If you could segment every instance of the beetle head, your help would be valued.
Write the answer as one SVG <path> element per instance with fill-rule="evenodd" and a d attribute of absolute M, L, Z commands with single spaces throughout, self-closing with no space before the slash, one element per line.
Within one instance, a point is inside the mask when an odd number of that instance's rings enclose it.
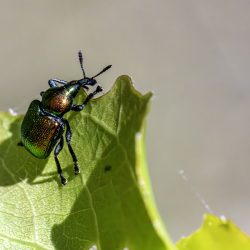
<path fill-rule="evenodd" d="M 97 82 L 94 78 L 90 78 L 87 77 L 83 78 L 77 81 L 80 85 L 82 87 L 87 90 L 88 90 L 88 86 L 94 86 Z"/>
<path fill-rule="evenodd" d="M 85 85 L 93 86 L 98 82 L 93 78 L 84 78 L 87 80 L 87 84 Z"/>

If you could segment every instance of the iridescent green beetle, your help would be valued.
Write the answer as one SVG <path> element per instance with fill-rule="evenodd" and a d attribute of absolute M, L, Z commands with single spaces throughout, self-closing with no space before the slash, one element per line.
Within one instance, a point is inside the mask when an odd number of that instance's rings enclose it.
<path fill-rule="evenodd" d="M 66 128 L 66 135 L 65 135 L 68 148 L 73 160 L 75 173 L 76 175 L 80 172 L 77 158 L 71 146 L 71 138 L 72 134 L 69 123 L 64 117 L 63 119 L 64 114 L 72 110 L 75 111 L 81 111 L 89 101 L 92 98 L 98 93 L 102 91 L 101 87 L 97 86 L 95 91 L 88 95 L 81 105 L 77 105 L 72 102 L 81 88 L 88 90 L 88 86 L 93 86 L 97 83 L 94 78 L 100 75 L 111 67 L 111 65 L 104 68 L 101 72 L 90 78 L 85 76 L 85 72 L 83 66 L 83 57 L 81 51 L 78 53 L 80 64 L 83 74 L 83 78 L 79 80 L 75 80 L 68 82 L 57 79 L 50 79 L 48 82 L 50 88 L 44 92 L 39 93 L 42 97 L 42 101 L 36 100 L 32 101 L 24 118 L 21 127 L 21 142 L 17 145 L 23 146 L 33 155 L 38 158 L 43 159 L 48 157 L 54 148 L 54 156 L 58 173 L 61 179 L 61 182 L 64 186 L 67 182 L 67 179 L 63 176 L 61 167 L 58 158 L 58 153 L 62 150 L 64 143 L 63 135 Z M 57 83 L 62 84 L 62 86 L 58 86 Z"/>

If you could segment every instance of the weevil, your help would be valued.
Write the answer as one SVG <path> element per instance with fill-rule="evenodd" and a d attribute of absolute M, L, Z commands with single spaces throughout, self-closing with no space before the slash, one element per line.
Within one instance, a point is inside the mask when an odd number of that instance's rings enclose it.
<path fill-rule="evenodd" d="M 63 185 L 67 185 L 67 180 L 63 175 L 61 166 L 59 161 L 58 156 L 64 145 L 64 131 L 65 133 L 65 139 L 74 164 L 74 171 L 76 175 L 80 173 L 80 171 L 77 158 L 71 145 L 72 132 L 68 120 L 63 117 L 68 111 L 81 111 L 96 94 L 102 91 L 102 87 L 98 85 L 95 90 L 87 96 L 83 103 L 78 105 L 73 102 L 80 89 L 89 90 L 89 86 L 93 86 L 97 84 L 97 82 L 95 78 L 106 71 L 111 68 L 110 64 L 93 77 L 86 77 L 83 65 L 83 59 L 82 52 L 79 50 L 78 55 L 83 77 L 79 80 L 73 80 L 69 82 L 58 79 L 50 79 L 48 82 L 50 88 L 40 93 L 42 101 L 33 100 L 30 105 L 25 115 L 21 125 L 21 140 L 17 145 L 22 146 L 34 156 L 41 159 L 47 158 L 54 148 L 54 157 L 57 168 L 57 171 Z M 58 86 L 59 83 L 63 86 Z"/>

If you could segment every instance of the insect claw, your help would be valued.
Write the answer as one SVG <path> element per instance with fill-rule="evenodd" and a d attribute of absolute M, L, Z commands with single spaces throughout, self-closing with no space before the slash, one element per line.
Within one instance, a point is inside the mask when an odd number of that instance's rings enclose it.
<path fill-rule="evenodd" d="M 66 185 L 68 181 L 66 180 L 68 179 L 64 179 L 63 181 L 62 179 L 62 184 L 65 185 Z"/>
<path fill-rule="evenodd" d="M 98 85 L 96 89 L 97 94 L 98 93 L 104 90 L 103 89 L 102 87 Z"/>
<path fill-rule="evenodd" d="M 75 163 L 74 172 L 75 170 L 75 175 L 78 175 L 80 173 L 80 169 L 79 168 L 78 163 Z"/>
<path fill-rule="evenodd" d="M 64 185 L 66 185 L 68 181 L 67 180 L 64 176 L 60 175 L 61 179 L 61 183 Z"/>

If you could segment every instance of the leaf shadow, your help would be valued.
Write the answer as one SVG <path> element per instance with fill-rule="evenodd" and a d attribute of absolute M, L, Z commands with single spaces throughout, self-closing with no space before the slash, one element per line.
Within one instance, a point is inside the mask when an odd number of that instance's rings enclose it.
<path fill-rule="evenodd" d="M 115 168 L 113 161 L 110 160 L 111 157 L 106 157 L 95 164 L 93 171 L 85 184 L 84 183 L 83 170 L 78 178 L 82 178 L 82 188 L 71 209 L 69 214 L 61 224 L 54 225 L 51 232 L 51 238 L 55 249 L 60 250 L 65 249 L 65 245 L 69 249 L 96 249 L 92 246 L 96 246 L 99 250 L 98 245 L 100 230 L 98 224 L 100 219 L 95 211 L 96 202 L 94 197 L 94 193 L 98 195 L 99 188 L 107 188 L 112 182 L 117 166 Z M 111 143 L 106 149 L 103 155 L 109 154 L 116 145 L 115 141 Z M 109 211 L 102 211 L 108 214 L 113 213 L 112 208 L 112 204 L 110 204 Z M 99 205 L 103 206 L 106 203 L 99 200 Z M 112 243 L 110 249 L 118 249 L 112 247 Z M 118 242 L 114 241 L 114 245 Z M 93 189 L 98 188 L 98 191 Z"/>
<path fill-rule="evenodd" d="M 61 182 L 61 180 L 57 171 L 55 170 L 55 171 L 47 173 L 41 173 L 41 176 L 45 177 L 47 177 L 41 180 L 35 181 L 33 183 L 29 183 L 33 185 L 34 185 L 46 183 L 55 181 L 56 182 L 57 182 L 59 188 L 63 188 L 63 186 Z M 65 167 L 63 167 L 63 174 L 66 178 L 68 183 L 74 180 L 77 176 L 74 172 L 74 167 L 73 163 L 72 163 Z M 67 173 L 67 175 L 64 174 Z M 54 168 L 56 169 L 56 167 Z"/>
<path fill-rule="evenodd" d="M 35 180 L 37 176 L 41 175 L 44 168 L 48 161 L 48 159 L 42 160 L 44 159 L 37 159 L 29 153 L 22 147 L 17 145 L 18 142 L 20 142 L 20 128 L 22 120 L 22 117 L 17 117 L 10 125 L 9 132 L 10 130 L 11 135 L 8 139 L 4 140 L 0 145 L 0 186 L 9 186 L 14 185 L 19 182 L 23 182 L 24 181 L 30 184 L 34 184 L 34 180 Z"/>

